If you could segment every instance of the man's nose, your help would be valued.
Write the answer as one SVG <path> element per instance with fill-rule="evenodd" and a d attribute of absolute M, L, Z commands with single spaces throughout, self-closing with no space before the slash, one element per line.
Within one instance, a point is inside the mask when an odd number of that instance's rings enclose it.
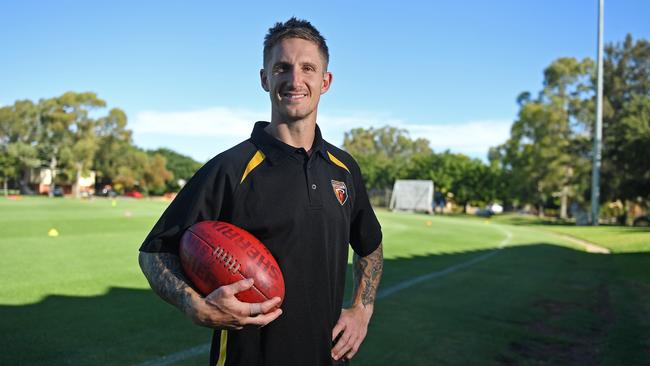
<path fill-rule="evenodd" d="M 300 85 L 302 81 L 302 77 L 301 70 L 298 68 L 293 68 L 293 70 L 289 73 L 288 74 L 288 79 L 287 81 L 289 85 L 293 86 Z"/>

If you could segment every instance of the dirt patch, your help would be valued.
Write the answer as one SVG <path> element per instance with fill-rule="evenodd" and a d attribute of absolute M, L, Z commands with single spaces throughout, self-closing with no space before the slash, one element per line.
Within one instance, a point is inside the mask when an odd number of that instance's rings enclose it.
<path fill-rule="evenodd" d="M 502 365 L 518 365 L 522 364 L 545 365 L 598 365 L 602 358 L 602 354 L 608 331 L 615 320 L 608 289 L 603 283 L 588 292 L 584 301 L 574 302 L 543 298 L 537 301 L 531 306 L 531 310 L 538 314 L 535 319 L 526 325 L 528 336 L 510 343 L 507 351 L 497 356 L 496 361 Z"/>

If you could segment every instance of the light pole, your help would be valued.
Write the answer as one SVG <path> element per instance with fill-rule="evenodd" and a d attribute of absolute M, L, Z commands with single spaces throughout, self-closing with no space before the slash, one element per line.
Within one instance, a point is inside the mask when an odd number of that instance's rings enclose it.
<path fill-rule="evenodd" d="M 592 170 L 591 205 L 591 219 L 592 225 L 597 226 L 598 224 L 599 209 L 600 189 L 599 183 L 601 162 L 602 138 L 602 110 L 603 88 L 603 54 L 604 4 L 604 0 L 599 0 L 598 23 L 598 40 L 597 63 L 597 81 L 596 118 L 593 138 L 594 138 Z"/>

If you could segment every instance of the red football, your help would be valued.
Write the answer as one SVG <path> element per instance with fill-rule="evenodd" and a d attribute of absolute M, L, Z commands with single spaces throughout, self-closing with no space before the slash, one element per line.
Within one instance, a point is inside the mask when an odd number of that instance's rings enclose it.
<path fill-rule="evenodd" d="M 244 302 L 255 303 L 266 301 L 274 297 L 280 297 L 283 302 L 285 290 L 283 275 L 275 259 L 267 248 L 250 233 L 234 225 L 220 221 L 203 221 L 193 225 L 183 234 L 180 244 L 180 255 L 181 263 L 186 274 L 196 287 L 204 296 L 221 286 L 228 285 L 246 278 L 254 279 L 253 287 L 236 295 L 239 300 Z"/>

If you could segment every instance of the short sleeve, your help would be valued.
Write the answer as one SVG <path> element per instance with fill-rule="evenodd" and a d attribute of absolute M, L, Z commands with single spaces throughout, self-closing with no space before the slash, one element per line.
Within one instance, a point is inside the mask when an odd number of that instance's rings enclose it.
<path fill-rule="evenodd" d="M 217 220 L 224 215 L 231 205 L 233 186 L 231 175 L 216 157 L 206 164 L 194 175 L 180 191 L 156 223 L 140 247 L 140 251 L 147 252 L 162 252 L 178 254 L 178 250 L 180 239 L 185 230 L 197 222 L 208 220 Z"/>
<path fill-rule="evenodd" d="M 350 233 L 350 243 L 356 254 L 362 257 L 369 255 L 381 244 L 382 238 L 381 227 L 370 203 L 364 183 L 358 166 L 354 163 L 352 172 L 356 197 L 353 203 L 353 208 Z"/>

